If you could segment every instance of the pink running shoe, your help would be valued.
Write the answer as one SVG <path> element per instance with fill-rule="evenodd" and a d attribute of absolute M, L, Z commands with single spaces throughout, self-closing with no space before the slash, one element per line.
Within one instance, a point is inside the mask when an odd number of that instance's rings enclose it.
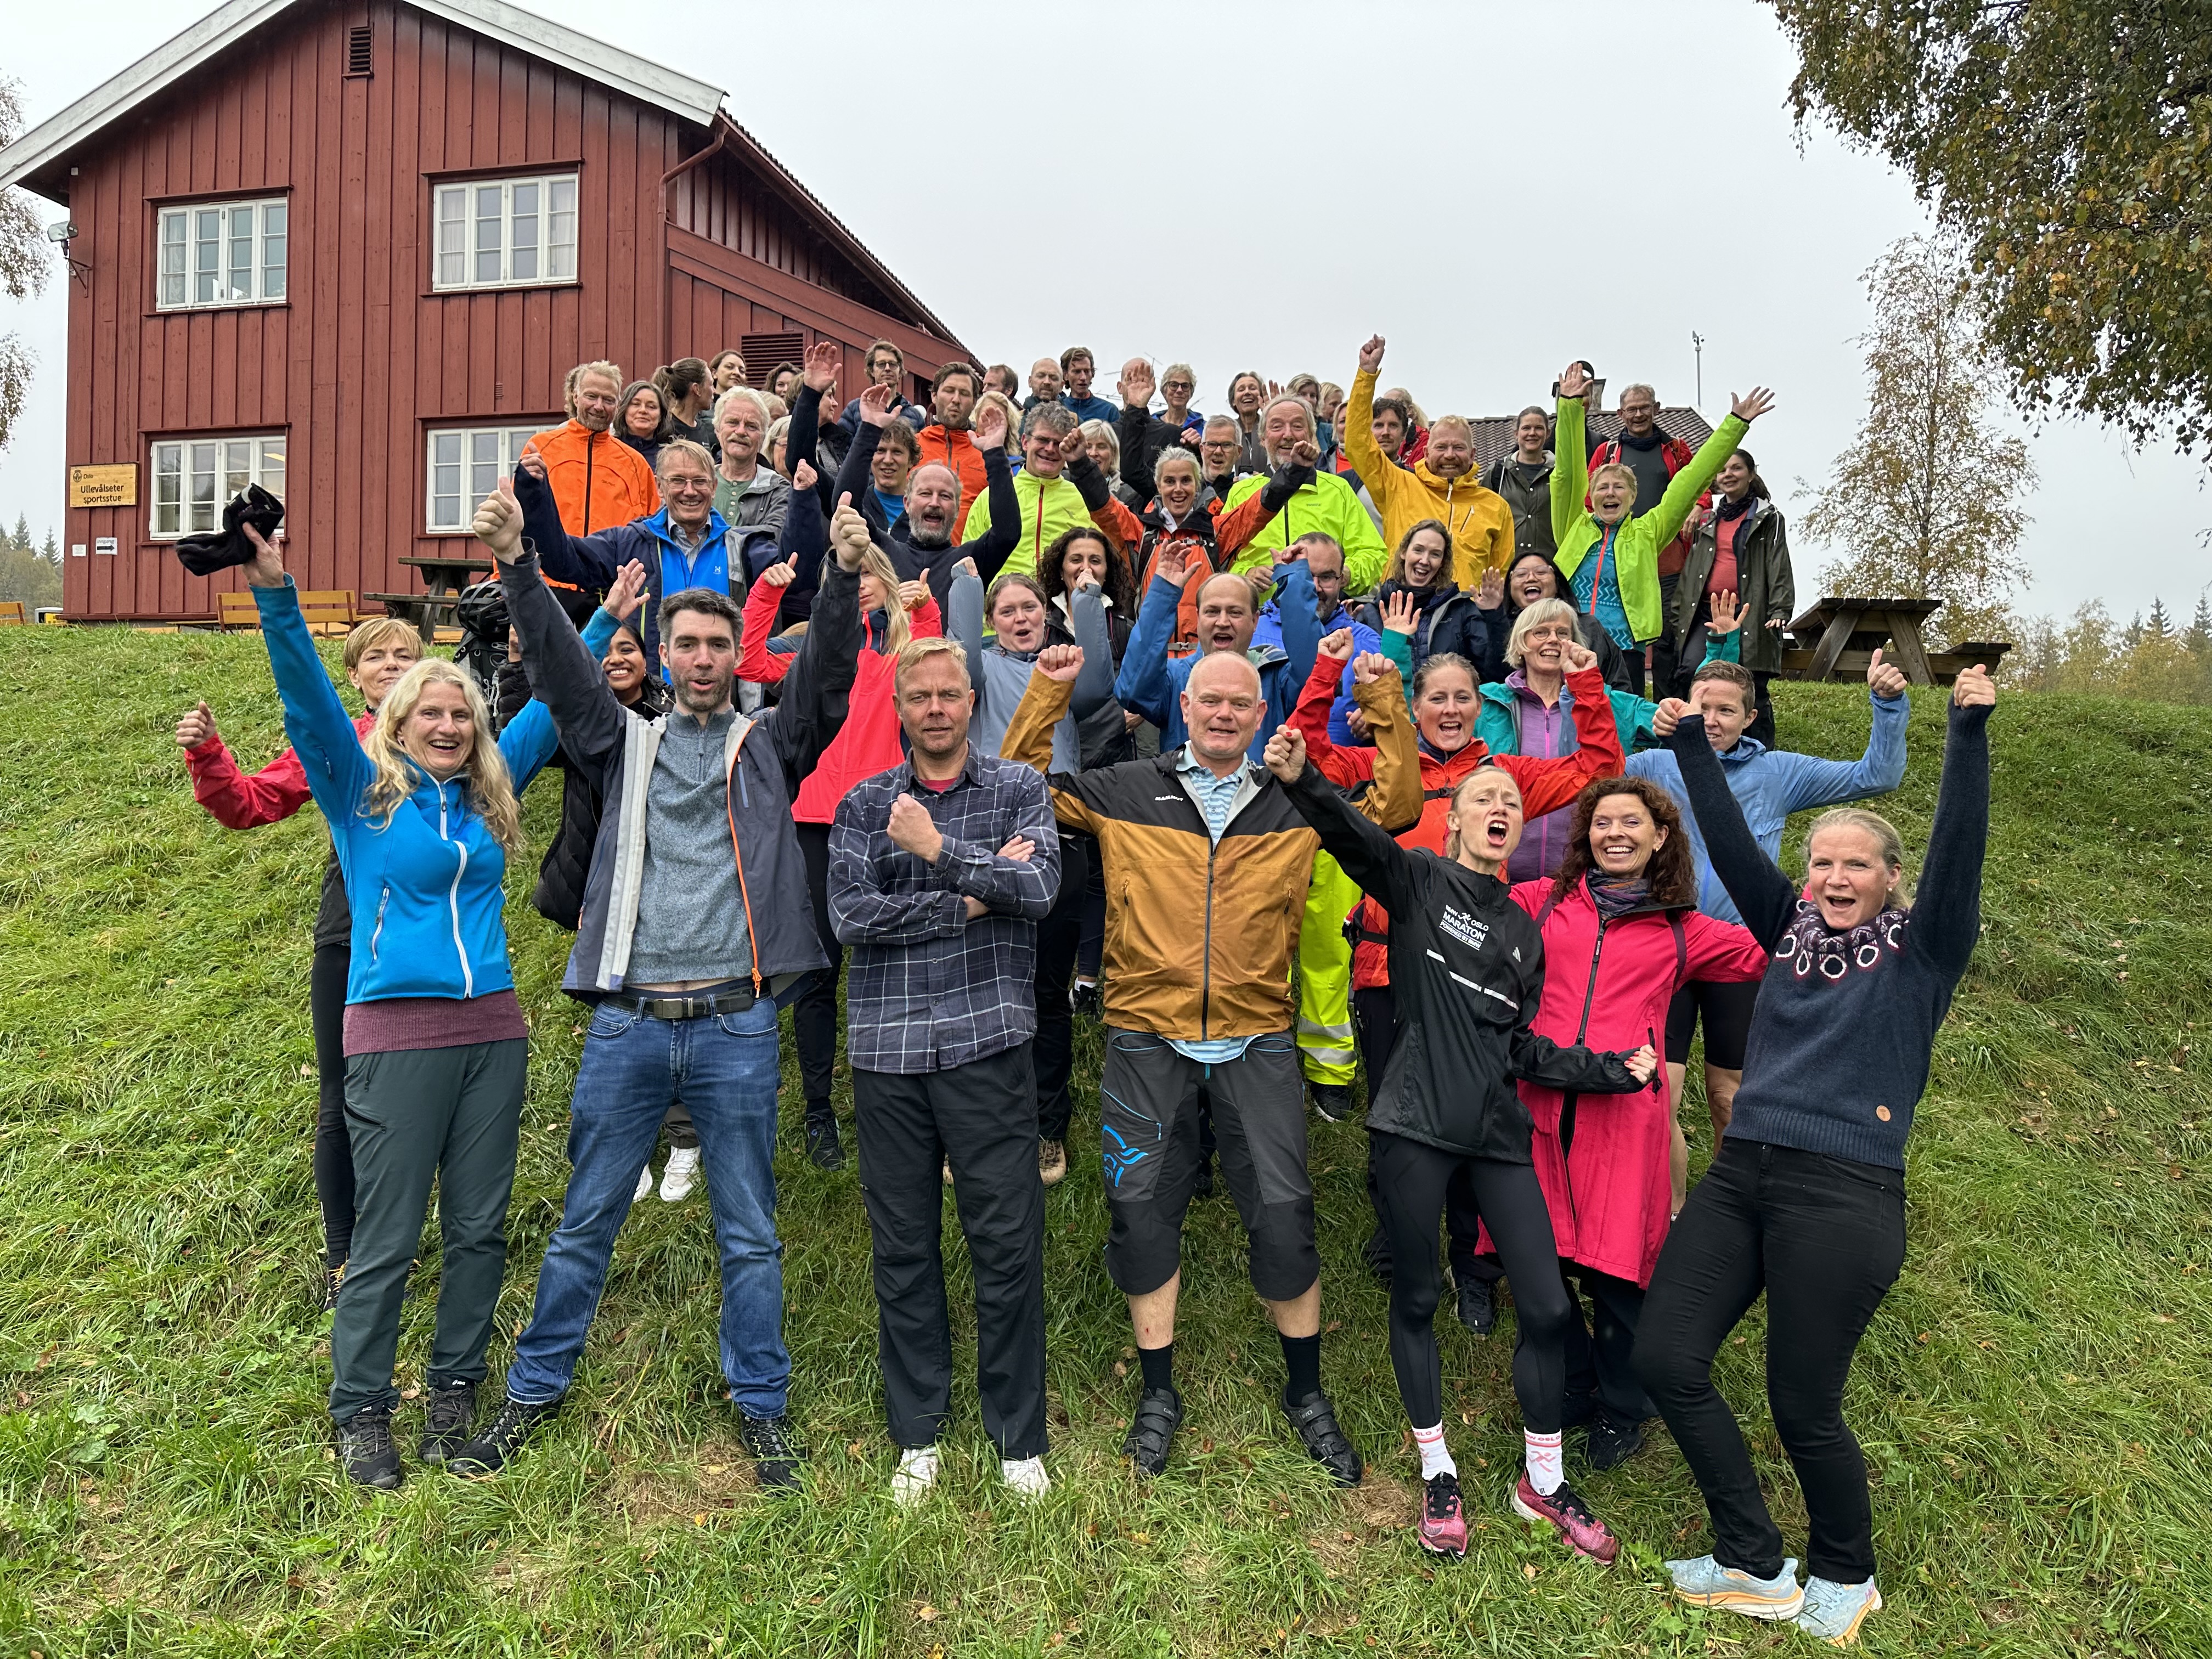
<path fill-rule="evenodd" d="M 1459 1485 L 1454 1473 L 1441 1472 L 1426 1481 L 1423 1511 L 1418 1528 L 1418 1540 L 1423 1550 L 1458 1559 L 1465 1556 L 1468 1535 Z"/>
<path fill-rule="evenodd" d="M 1601 1522 L 1597 1519 L 1570 1485 L 1564 1483 L 1550 1495 L 1538 1493 L 1524 1471 L 1510 1503 L 1513 1512 L 1528 1522 L 1551 1524 L 1565 1543 L 1578 1555 L 1610 1565 L 1618 1556 L 1620 1543 Z"/>

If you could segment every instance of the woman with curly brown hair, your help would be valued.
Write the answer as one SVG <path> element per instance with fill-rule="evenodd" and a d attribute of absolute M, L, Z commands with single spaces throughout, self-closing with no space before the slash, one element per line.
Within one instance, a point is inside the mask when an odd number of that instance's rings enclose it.
<path fill-rule="evenodd" d="M 1696 867 L 1679 811 L 1666 790 L 1643 778 L 1615 776 L 1590 781 L 1577 797 L 1565 855 L 1556 877 L 1514 884 L 1511 897 L 1537 921 L 1547 968 L 1534 1031 L 1562 1044 L 1584 1043 L 1601 1049 L 1656 1043 L 1674 990 L 1686 980 L 1756 981 L 1765 971 L 1767 955 L 1746 929 L 1698 913 Z M 1630 1367 L 1642 1298 L 1671 1219 L 1670 1107 L 1663 1070 L 1637 1093 L 1582 1096 L 1524 1079 L 1517 1086 L 1534 1122 L 1534 1157 L 1576 1313 L 1569 1329 L 1566 1425 L 1588 1424 L 1589 1462 L 1608 1469 L 1638 1450 L 1652 1407 Z"/>

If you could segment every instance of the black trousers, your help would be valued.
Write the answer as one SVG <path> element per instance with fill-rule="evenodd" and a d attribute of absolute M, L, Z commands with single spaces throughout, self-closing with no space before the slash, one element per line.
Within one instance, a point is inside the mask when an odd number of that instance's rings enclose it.
<path fill-rule="evenodd" d="M 1097 979 L 1103 957 L 1105 902 L 1105 888 L 1103 858 L 1092 857 L 1089 860 L 1085 901 L 1083 908 L 1078 963 L 1078 975 L 1094 981 Z"/>
<path fill-rule="evenodd" d="M 872 1236 L 874 1286 L 879 1315 L 879 1355 L 890 1437 L 903 1449 L 935 1444 L 949 1416 L 951 1351 L 940 1240 L 944 1195 L 939 1169 L 948 1158 L 954 1174 L 953 1196 L 970 1259 L 975 1299 L 978 1389 L 984 1426 L 1004 1458 L 1041 1456 L 1047 1446 L 1043 1280 L 1043 1192 L 1037 1168 L 1035 1088 L 1030 1044 L 937 1073 L 908 1075 L 854 1069 L 853 1075 L 860 1184 Z"/>
<path fill-rule="evenodd" d="M 1073 1110 L 1069 1085 L 1072 1067 L 1073 1016 L 1068 994 L 1076 966 L 1091 861 L 1088 836 L 1060 836 L 1061 882 L 1053 910 L 1038 924 L 1035 960 L 1036 1131 L 1041 1139 L 1065 1140 Z"/>
<path fill-rule="evenodd" d="M 1735 1416 L 1711 1382 L 1711 1363 L 1721 1345 L 1763 1291 L 1767 1297 L 1767 1388 L 1774 1423 L 1802 1486 L 1810 1528 L 1806 1562 L 1810 1573 L 1842 1583 L 1863 1583 L 1875 1572 L 1871 1510 L 1863 1455 L 1842 1414 L 1842 1396 L 1857 1343 L 1901 1267 L 1905 1245 L 1904 1180 L 1895 1170 L 1729 1136 L 1674 1224 L 1654 1273 L 1634 1349 L 1634 1366 L 1667 1422 L 1707 1502 L 1718 1562 L 1765 1578 L 1780 1571 L 1784 1551 Z"/>
<path fill-rule="evenodd" d="M 1448 1181 L 1443 1204 L 1449 1263 L 1456 1283 L 1464 1280 L 1494 1283 L 1504 1275 L 1496 1256 L 1476 1254 L 1480 1217 L 1470 1175 L 1464 1169 L 1455 1170 Z M 1392 989 L 1388 986 L 1356 988 L 1353 994 L 1355 1021 L 1370 1100 L 1395 1046 L 1400 1027 Z M 1371 1253 L 1379 1268 L 1391 1261 L 1389 1232 L 1383 1222 L 1371 1140 L 1367 1173 L 1367 1192 L 1377 1218 L 1379 1244 Z"/>
<path fill-rule="evenodd" d="M 343 1042 L 343 1019 L 350 957 L 349 943 L 318 945 L 311 961 L 311 1016 L 319 1083 L 318 1109 L 313 1141 L 313 1172 L 323 1222 L 327 1265 L 334 1268 L 349 1260 L 356 1218 L 356 1181 L 350 1139 L 344 1111 L 347 1068 Z"/>
<path fill-rule="evenodd" d="M 1437 1225 L 1454 1174 L 1466 1170 L 1480 1210 L 1514 1283 L 1519 1334 L 1513 1360 L 1514 1388 L 1527 1430 L 1544 1434 L 1561 1430 L 1566 1371 L 1565 1350 L 1573 1312 L 1560 1274 L 1549 1212 L 1533 1166 L 1466 1157 L 1383 1132 L 1370 1130 L 1370 1170 L 1377 1177 L 1381 1214 L 1395 1260 L 1390 1293 L 1390 1348 L 1401 1401 L 1413 1427 L 1426 1427 L 1442 1420 L 1441 1362 L 1432 1328 L 1442 1286 Z"/>
<path fill-rule="evenodd" d="M 1566 1418 L 1569 1422 L 1587 1421 L 1598 1412 L 1624 1429 L 1653 1416 L 1654 1408 L 1633 1369 L 1632 1352 L 1646 1292 L 1635 1284 L 1574 1261 L 1561 1261 L 1561 1271 L 1568 1281 L 1571 1313 L 1566 1334 Z"/>
<path fill-rule="evenodd" d="M 804 859 L 817 928 L 830 965 L 809 975 L 792 1001 L 794 1040 L 799 1059 L 803 1092 L 810 1116 L 825 1109 L 830 1100 L 837 1049 L 838 990 L 845 960 L 845 951 L 836 937 L 829 912 L 827 887 L 830 825 L 797 822 L 794 826 Z"/>

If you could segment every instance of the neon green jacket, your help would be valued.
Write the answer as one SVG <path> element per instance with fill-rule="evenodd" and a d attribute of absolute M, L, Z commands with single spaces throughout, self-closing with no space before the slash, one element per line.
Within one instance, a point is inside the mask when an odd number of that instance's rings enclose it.
<path fill-rule="evenodd" d="M 1003 571 L 1033 574 L 1044 550 L 1067 530 L 1091 526 L 1091 517 L 1077 487 L 1063 476 L 1047 479 L 1025 470 L 1013 476 L 1013 487 L 1021 513 L 1021 534 L 1018 544 L 1003 566 Z M 973 502 L 960 538 L 963 544 L 980 540 L 991 526 L 989 499 L 987 495 Z"/>
<path fill-rule="evenodd" d="M 1310 532 L 1322 531 L 1334 538 L 1345 551 L 1346 594 L 1369 592 L 1382 578 L 1390 556 L 1373 521 L 1348 483 L 1339 475 L 1322 471 L 1312 482 L 1294 492 L 1283 509 L 1268 520 L 1236 556 L 1231 568 L 1239 572 L 1268 564 L 1274 552 Z M 1267 486 L 1267 477 L 1255 473 L 1238 481 L 1231 489 L 1224 511 L 1232 511 Z"/>
<path fill-rule="evenodd" d="M 1633 641 L 1617 641 L 1624 649 L 1635 650 L 1659 636 L 1663 628 L 1657 561 L 1660 552 L 1675 538 L 1695 504 L 1748 430 L 1747 423 L 1731 413 L 1670 483 L 1659 504 L 1647 514 L 1630 518 L 1618 527 L 1598 567 L 1583 580 L 1577 580 L 1577 569 L 1604 535 L 1587 507 L 1588 477 L 1583 402 L 1562 397 L 1558 402 L 1558 428 L 1551 494 L 1557 568 L 1573 589 L 1577 608 L 1596 615 L 1605 575 L 1603 560 L 1612 560 L 1620 602 Z"/>

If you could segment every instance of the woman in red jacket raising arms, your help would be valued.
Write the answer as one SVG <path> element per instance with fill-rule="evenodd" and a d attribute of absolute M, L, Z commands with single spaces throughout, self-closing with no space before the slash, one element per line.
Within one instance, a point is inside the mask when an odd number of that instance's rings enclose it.
<path fill-rule="evenodd" d="M 334 847 L 325 866 L 310 972 L 310 1005 L 319 1089 L 313 1166 L 326 1243 L 320 1306 L 332 1310 L 350 1249 L 355 1216 L 355 1178 L 344 1113 L 345 1063 L 343 1024 L 351 957 L 349 911 Z M 245 774 L 224 743 L 204 701 L 179 721 L 174 739 L 184 751 L 196 799 L 226 829 L 245 830 L 280 822 L 301 811 L 311 799 L 307 778 L 296 752 L 289 747 L 256 774 Z M 345 639 L 343 659 L 348 682 L 363 696 L 364 712 L 355 720 L 356 732 L 366 736 L 386 696 L 423 655 L 420 634 L 412 623 L 396 617 L 378 617 L 355 627 Z"/>
<path fill-rule="evenodd" d="M 1589 783 L 1577 797 L 1562 864 L 1555 878 L 1516 884 L 1511 897 L 1537 921 L 1547 967 L 1534 1031 L 1559 1043 L 1626 1048 L 1656 1040 L 1675 990 L 1686 981 L 1754 982 L 1765 973 L 1767 955 L 1747 929 L 1698 913 L 1695 864 L 1676 806 L 1666 791 L 1641 777 L 1610 776 Z M 1588 1456 L 1594 1469 L 1610 1469 L 1639 1449 L 1652 1407 L 1630 1363 L 1642 1302 L 1670 1221 L 1670 1107 L 1663 1068 L 1639 1092 L 1587 1097 L 1524 1079 L 1517 1086 L 1533 1121 L 1534 1168 L 1546 1195 L 1573 1316 L 1568 1329 L 1566 1424 L 1588 1423 Z"/>

